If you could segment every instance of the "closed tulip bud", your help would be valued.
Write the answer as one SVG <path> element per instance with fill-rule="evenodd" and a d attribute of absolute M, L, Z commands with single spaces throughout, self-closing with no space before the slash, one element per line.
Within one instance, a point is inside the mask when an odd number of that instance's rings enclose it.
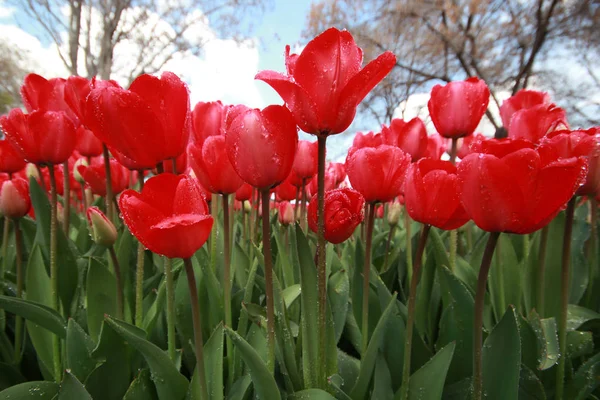
<path fill-rule="evenodd" d="M 90 207 L 87 211 L 87 217 L 90 227 L 90 231 L 93 241 L 97 244 L 108 247 L 112 246 L 117 241 L 117 232 L 114 225 L 98 207 Z"/>
<path fill-rule="evenodd" d="M 249 213 L 250 213 L 252 209 L 252 205 L 251 205 L 250 201 L 244 201 L 243 204 L 244 212 Z"/>
<path fill-rule="evenodd" d="M 336 189 L 325 192 L 324 199 L 324 236 L 327 241 L 334 244 L 338 244 L 348 239 L 353 233 L 355 229 L 364 219 L 364 208 L 365 200 L 359 192 L 352 189 L 347 188 L 343 189 Z M 318 199 L 314 195 L 308 206 L 308 225 L 313 232 L 317 232 L 317 207 Z"/>
<path fill-rule="evenodd" d="M 400 217 L 402 208 L 400 203 L 394 202 L 389 205 L 387 219 L 390 226 L 395 226 L 398 224 Z"/>
<path fill-rule="evenodd" d="M 283 201 L 278 204 L 278 218 L 280 223 L 286 226 L 295 222 L 294 207 L 287 201 Z"/>
<path fill-rule="evenodd" d="M 36 179 L 36 180 L 40 180 L 40 177 L 39 172 L 35 164 L 31 163 L 28 163 L 25 168 L 25 173 L 28 179 L 32 177 Z"/>
<path fill-rule="evenodd" d="M 23 178 L 14 178 L 11 180 L 7 180 L 0 183 L 0 214 L 10 218 L 20 218 L 26 215 L 31 207 L 31 203 L 29 195 L 29 185 Z"/>
<path fill-rule="evenodd" d="M 85 184 L 85 181 L 78 169 L 80 165 L 81 166 L 87 167 L 90 165 L 89 164 L 85 158 L 79 158 L 75 163 L 73 169 L 73 175 L 76 181 L 83 185 Z"/>

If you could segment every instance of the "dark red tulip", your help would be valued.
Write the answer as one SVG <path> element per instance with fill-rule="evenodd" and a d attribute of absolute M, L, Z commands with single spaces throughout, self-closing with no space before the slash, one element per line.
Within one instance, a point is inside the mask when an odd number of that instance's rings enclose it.
<path fill-rule="evenodd" d="M 505 150 L 506 146 L 489 148 L 487 153 L 471 154 L 458 164 L 458 174 L 462 196 L 462 202 L 466 212 L 478 227 L 486 231 L 525 234 L 531 233 L 545 226 L 551 221 L 573 196 L 581 184 L 585 181 L 587 161 L 582 157 L 565 159 L 543 160 L 535 149 L 524 148 L 504 154 L 493 151 L 499 149 Z"/>
<path fill-rule="evenodd" d="M 546 93 L 533 90 L 521 89 L 513 96 L 504 101 L 500 107 L 500 114 L 504 127 L 508 129 L 510 125 L 510 122 L 514 113 L 520 110 L 534 107 L 543 104 L 550 104 L 550 96 Z"/>
<path fill-rule="evenodd" d="M 357 132 L 354 138 L 352 145 L 353 148 L 373 147 L 377 147 L 383 143 L 383 136 L 379 133 L 376 134 L 372 132 L 365 133 Z"/>
<path fill-rule="evenodd" d="M 424 123 L 418 116 L 406 122 L 398 118 L 393 119 L 389 127 L 382 125 L 382 134 L 385 144 L 399 147 L 406 153 L 410 154 L 413 162 L 423 157 L 427 154 L 427 148 L 428 144 L 427 135 L 427 131 Z"/>
<path fill-rule="evenodd" d="M 318 143 L 304 140 L 299 140 L 292 170 L 299 179 L 308 179 L 317 174 L 318 166 Z"/>
<path fill-rule="evenodd" d="M 433 87 L 428 105 L 429 112 L 433 123 L 440 135 L 447 138 L 458 138 L 470 135 L 474 132 L 488 107 L 490 93 L 488 88 L 484 81 L 472 76 L 464 81 L 456 81 L 447 83 L 445 86 L 437 85 Z"/>
<path fill-rule="evenodd" d="M 297 128 L 291 113 L 285 106 L 271 105 L 262 110 L 254 109 L 249 109 L 239 114 L 227 127 L 226 140 L 227 154 L 235 170 L 244 181 L 261 190 L 272 188 L 282 182 L 291 172 L 298 141 Z"/>
<path fill-rule="evenodd" d="M 540 105 L 517 111 L 512 116 L 508 132 L 509 137 L 516 139 L 523 139 L 528 140 L 534 143 L 539 143 L 544 136 L 553 131 L 561 129 L 568 128 L 565 111 L 553 104 L 540 104 Z"/>
<path fill-rule="evenodd" d="M 289 177 L 284 180 L 284 181 L 275 188 L 276 201 L 292 201 L 296 199 L 298 188 L 291 183 Z"/>
<path fill-rule="evenodd" d="M 101 155 L 103 151 L 102 142 L 96 137 L 92 131 L 86 129 L 84 125 L 80 125 L 76 132 L 77 139 L 76 142 L 76 149 L 82 156 L 87 157 L 95 157 Z"/>
<path fill-rule="evenodd" d="M 30 209 L 31 203 L 29 193 L 29 185 L 27 181 L 18 177 L 11 178 L 13 179 L 0 180 L 0 215 L 11 218 L 20 218 L 26 216 Z"/>
<path fill-rule="evenodd" d="M 8 115 L 0 117 L 0 124 L 12 145 L 21 152 L 22 156 L 29 162 L 39 165 L 54 164 L 59 164 L 67 160 L 71 155 L 74 149 L 76 141 L 76 131 L 73 123 L 64 112 L 48 111 L 35 111 L 29 114 L 23 114 L 20 109 L 13 109 Z"/>
<path fill-rule="evenodd" d="M 366 202 L 386 202 L 392 200 L 401 193 L 407 169 L 412 158 L 397 147 L 386 145 L 382 145 L 376 148 L 351 149 L 346 160 L 346 170 L 352 187 L 361 193 L 364 197 Z"/>
<path fill-rule="evenodd" d="M 341 243 L 348 239 L 353 233 L 356 228 L 364 219 L 364 208 L 365 200 L 361 194 L 357 191 L 349 188 L 345 188 L 326 191 L 324 197 L 324 222 L 325 238 L 328 242 L 336 244 Z M 313 232 L 317 232 L 317 205 L 318 201 L 317 196 L 313 196 L 308 206 L 307 213 L 309 227 Z"/>
<path fill-rule="evenodd" d="M 253 187 L 247 183 L 243 183 L 241 187 L 236 191 L 235 196 L 236 200 L 241 201 L 247 201 L 251 199 L 252 197 L 253 191 Z"/>
<path fill-rule="evenodd" d="M 305 132 L 322 136 L 340 133 L 346 130 L 353 120 L 359 103 L 394 67 L 397 58 L 390 52 L 385 52 L 361 69 L 363 58 L 363 51 L 357 46 L 350 32 L 330 28 L 309 42 L 300 55 L 296 57 L 289 55 L 289 45 L 286 52 L 287 75 L 272 71 L 261 71 L 255 78 L 264 81 L 276 90 L 290 108 L 299 127 Z"/>
<path fill-rule="evenodd" d="M 223 135 L 225 131 L 225 124 L 227 113 L 230 107 L 229 106 L 225 106 L 219 101 L 214 102 L 201 102 L 197 103 L 193 110 L 191 115 L 193 131 L 193 141 L 201 146 L 202 144 L 208 137 L 218 135 Z"/>
<path fill-rule="evenodd" d="M 584 184 L 577 190 L 576 195 L 585 195 L 594 196 L 600 192 L 600 126 L 586 130 L 564 131 L 556 131 L 551 133 L 544 138 L 541 143 L 538 150 L 543 160 L 549 159 L 579 157 L 585 157 L 588 162 L 588 173 Z"/>
<path fill-rule="evenodd" d="M 455 229 L 465 224 L 469 219 L 461 203 L 461 196 L 456 167 L 451 162 L 432 159 L 422 159 L 412 165 L 407 175 L 404 190 L 404 196 L 407 212 L 413 220 L 447 230 Z"/>
<path fill-rule="evenodd" d="M 92 160 L 91 164 L 89 166 L 81 165 L 78 166 L 78 171 L 88 187 L 90 187 L 93 193 L 102 196 L 106 196 L 106 179 L 105 166 L 103 157 L 99 157 Z M 110 170 L 112 189 L 113 194 L 115 195 L 120 193 L 129 187 L 129 170 L 120 164 L 114 159 L 110 159 Z"/>
<path fill-rule="evenodd" d="M 25 168 L 26 163 L 24 159 L 22 154 L 7 140 L 0 140 L 0 172 L 10 173 L 14 173 L 19 171 Z"/>
<path fill-rule="evenodd" d="M 233 167 L 227 155 L 225 144 L 226 140 L 225 136 L 220 135 L 207 137 L 201 147 L 198 142 L 189 146 L 188 150 L 190 158 L 190 164 L 201 185 L 213 193 L 224 194 L 231 194 L 236 192 L 244 183 Z"/>
<path fill-rule="evenodd" d="M 120 195 L 119 203 L 120 209 L 124 222 L 135 237 L 152 252 L 172 258 L 189 258 L 204 245 L 208 238 L 213 224 L 213 218 L 209 213 L 208 206 L 195 180 L 185 175 L 176 175 L 164 173 L 147 180 L 141 193 L 131 190 L 127 190 Z"/>
<path fill-rule="evenodd" d="M 164 72 L 160 78 L 149 75 L 142 75 L 133 82 L 128 90 L 112 87 L 95 88 L 88 95 L 85 106 L 85 115 L 88 126 L 101 141 L 107 144 L 116 158 L 127 167 L 134 166 L 138 169 L 152 169 L 161 161 L 177 157 L 184 151 L 188 141 L 190 117 L 189 104 L 189 94 L 186 86 L 174 73 Z M 124 157 L 119 157 L 116 153 L 120 153 Z"/>

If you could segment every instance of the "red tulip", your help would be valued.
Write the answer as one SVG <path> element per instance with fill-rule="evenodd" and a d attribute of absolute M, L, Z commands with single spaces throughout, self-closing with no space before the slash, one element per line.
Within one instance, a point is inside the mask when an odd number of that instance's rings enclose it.
<path fill-rule="evenodd" d="M 149 75 L 142 75 L 133 82 L 128 90 L 112 87 L 95 88 L 88 95 L 85 106 L 86 124 L 101 141 L 107 144 L 116 158 L 130 169 L 132 165 L 138 169 L 152 169 L 161 161 L 177 157 L 184 151 L 188 141 L 190 117 L 189 104 L 189 94 L 186 85 L 175 75 L 167 71 L 159 78 Z M 116 153 L 122 154 L 120 158 Z"/>
<path fill-rule="evenodd" d="M 76 142 L 76 149 L 82 156 L 87 157 L 94 157 L 102 155 L 103 150 L 102 143 L 94 134 L 91 130 L 86 129 L 84 125 L 80 125 L 76 132 L 77 139 Z"/>
<path fill-rule="evenodd" d="M 127 190 L 120 196 L 119 203 L 120 209 L 124 222 L 132 233 L 142 244 L 155 253 L 172 258 L 189 258 L 204 245 L 208 238 L 213 224 L 213 217 L 209 215 L 208 206 L 195 180 L 185 175 L 176 175 L 164 173 L 147 180 L 141 193 L 131 190 Z"/>
<path fill-rule="evenodd" d="M 383 143 L 383 138 L 381 134 L 375 134 L 372 132 L 365 133 L 357 132 L 354 138 L 352 145 L 353 148 L 373 147 L 377 147 Z"/>
<path fill-rule="evenodd" d="M 10 173 L 14 173 L 19 171 L 25 168 L 26 163 L 21 153 L 7 140 L 0 140 L 0 172 Z"/>
<path fill-rule="evenodd" d="M 458 158 L 463 159 L 468 155 L 473 152 L 477 152 L 480 146 L 483 141 L 488 140 L 485 136 L 481 134 L 473 134 L 475 135 L 470 135 L 463 138 L 459 140 L 460 142 L 457 153 Z"/>
<path fill-rule="evenodd" d="M 253 190 L 252 186 L 246 183 L 243 183 L 241 187 L 236 191 L 235 196 L 236 200 L 241 201 L 246 201 L 251 199 L 252 198 Z"/>
<path fill-rule="evenodd" d="M 375 208 L 375 218 L 382 219 L 383 219 L 384 215 L 384 208 L 383 204 L 378 204 Z"/>
<path fill-rule="evenodd" d="M 331 162 L 327 165 L 326 172 L 330 174 L 334 177 L 337 186 L 338 185 L 346 179 L 346 174 L 345 165 L 342 163 L 335 162 Z"/>
<path fill-rule="evenodd" d="M 21 90 L 21 97 L 26 108 L 29 113 L 37 110 L 48 111 L 61 111 L 67 114 L 76 127 L 80 122 L 78 118 L 65 101 L 65 86 L 67 81 L 62 78 L 55 78 L 48 80 L 37 74 L 28 74 L 25 78 Z"/>
<path fill-rule="evenodd" d="M 296 199 L 298 188 L 291 183 L 289 177 L 275 188 L 276 200 L 279 201 L 292 201 Z"/>
<path fill-rule="evenodd" d="M 295 222 L 294 207 L 287 201 L 283 201 L 278 203 L 277 207 L 278 213 L 278 219 L 281 224 L 286 226 Z"/>
<path fill-rule="evenodd" d="M 311 179 L 311 181 L 307 183 L 306 188 L 307 196 L 309 198 L 318 193 L 318 176 L 316 176 Z M 336 189 L 337 185 L 335 178 L 335 175 L 326 172 L 324 179 L 324 191 Z"/>
<path fill-rule="evenodd" d="M 341 243 L 348 239 L 353 233 L 355 229 L 364 219 L 364 208 L 365 200 L 361 194 L 355 190 L 347 188 L 326 191 L 324 197 L 324 231 L 325 241 L 336 244 Z M 308 225 L 313 232 L 317 232 L 317 205 L 318 201 L 317 196 L 313 196 L 307 208 Z"/>
<path fill-rule="evenodd" d="M 286 49 L 286 62 L 288 75 L 272 71 L 261 71 L 255 78 L 264 81 L 276 90 L 290 108 L 299 127 L 305 132 L 322 136 L 340 133 L 347 129 L 353 120 L 359 103 L 394 67 L 397 58 L 390 52 L 385 52 L 361 69 L 363 58 L 363 52 L 357 45 L 349 32 L 330 28 L 309 42 L 300 55 L 296 57 L 289 55 L 289 45 Z"/>
<path fill-rule="evenodd" d="M 93 193 L 102 196 L 106 196 L 106 177 L 104 159 L 103 157 L 99 157 L 92 160 L 91 165 L 87 166 L 83 165 L 78 165 L 78 171 L 86 183 L 91 189 Z M 124 167 L 114 159 L 110 159 L 110 170 L 112 190 L 113 194 L 115 195 L 120 193 L 129 187 L 129 170 Z"/>
<path fill-rule="evenodd" d="M 458 138 L 470 135 L 474 132 L 486 111 L 489 101 L 490 92 L 485 82 L 475 77 L 471 77 L 463 81 L 448 82 L 445 86 L 437 85 L 433 87 L 428 105 L 429 112 L 433 123 L 440 135 L 447 138 Z"/>
<path fill-rule="evenodd" d="M 229 106 L 225 106 L 219 101 L 214 102 L 201 102 L 197 103 L 193 110 L 191 115 L 193 131 L 193 141 L 197 143 L 201 146 L 206 139 L 210 136 L 223 135 L 225 130 L 225 124 L 227 113 L 230 107 Z"/>
<path fill-rule="evenodd" d="M 309 179 L 317 174 L 318 166 L 318 143 L 304 140 L 299 140 L 293 165 L 292 170 L 299 179 Z"/>
<path fill-rule="evenodd" d="M 550 97 L 547 93 L 531 90 L 522 89 L 508 99 L 503 102 L 500 108 L 500 114 L 504 127 L 508 129 L 510 125 L 510 122 L 514 113 L 520 110 L 531 108 L 535 106 L 550 103 Z"/>
<path fill-rule="evenodd" d="M 540 105 L 517 111 L 512 116 L 508 132 L 509 137 L 516 139 L 523 139 L 528 140 L 534 143 L 539 143 L 542 138 L 549 133 L 555 130 L 562 129 L 568 127 L 565 111 L 553 104 L 540 104 Z"/>
<path fill-rule="evenodd" d="M 91 81 L 85 78 L 78 76 L 70 76 L 66 82 L 64 92 L 64 99 L 66 103 L 72 111 L 84 125 L 87 125 L 84 114 L 85 110 L 85 105 L 87 97 L 92 89 L 99 89 L 107 87 L 120 88 L 122 87 L 114 80 L 102 80 L 94 78 Z"/>
<path fill-rule="evenodd" d="M 477 226 L 486 231 L 525 234 L 531 233 L 547 225 L 569 201 L 585 178 L 587 161 L 583 157 L 566 159 L 542 160 L 538 152 L 529 148 L 523 148 L 506 154 L 496 153 L 491 147 L 488 154 L 471 154 L 458 164 L 458 174 L 462 196 L 462 203 L 467 213 Z"/>
<path fill-rule="evenodd" d="M 346 160 L 346 168 L 350 182 L 353 188 L 360 192 L 364 197 L 366 202 L 385 202 L 390 201 L 401 193 L 407 169 L 411 160 L 410 156 L 397 147 L 386 145 L 382 145 L 376 148 L 351 149 Z"/>
<path fill-rule="evenodd" d="M 173 171 L 173 159 L 162 161 L 163 167 L 163 172 L 168 172 L 176 174 L 180 173 L 184 173 L 188 168 L 188 161 L 187 152 L 185 151 L 175 159 L 175 167 L 176 171 Z"/>
<path fill-rule="evenodd" d="M 291 172 L 298 141 L 297 129 L 290 111 L 285 106 L 271 105 L 262 110 L 254 109 L 248 109 L 236 117 L 227 128 L 226 140 L 227 154 L 235 170 L 244 181 L 261 190 L 272 188 L 282 182 Z"/>
<path fill-rule="evenodd" d="M 15 177 L 16 178 L 0 181 L 0 214 L 10 218 L 20 218 L 26 215 L 30 211 L 31 203 L 29 193 L 29 186 L 27 181 L 21 178 Z"/>
<path fill-rule="evenodd" d="M 37 165 L 59 164 L 67 160 L 74 150 L 76 139 L 75 126 L 64 112 L 48 111 L 35 111 L 29 114 L 23 114 L 20 109 L 13 109 L 8 115 L 0 117 L 0 124 L 5 132 L 7 138 L 14 147 L 18 149 L 26 160 Z"/>
<path fill-rule="evenodd" d="M 408 213 L 413 220 L 447 230 L 455 229 L 465 224 L 469 219 L 461 203 L 461 196 L 456 167 L 448 161 L 429 159 L 422 159 L 412 165 L 407 174 L 404 191 L 405 202 Z"/>
<path fill-rule="evenodd" d="M 566 131 L 556 131 L 551 133 L 543 139 L 539 147 L 539 153 L 543 160 L 549 159 L 579 157 L 585 157 L 588 161 L 588 173 L 584 184 L 577 190 L 576 195 L 587 195 L 594 196 L 600 192 L 600 126 L 586 130 Z"/>
<path fill-rule="evenodd" d="M 225 136 L 220 135 L 218 136 L 209 136 L 201 147 L 199 143 L 194 143 L 188 148 L 191 166 L 201 184 L 212 193 L 229 194 L 235 193 L 244 183 L 233 167 L 226 153 Z"/>
<path fill-rule="evenodd" d="M 427 135 L 427 131 L 424 123 L 418 116 L 406 122 L 398 118 L 393 119 L 389 127 L 382 125 L 382 134 L 385 144 L 396 146 L 411 155 L 413 163 L 427 154 L 427 148 L 428 144 Z"/>
<path fill-rule="evenodd" d="M 446 144 L 447 140 L 442 137 L 438 135 L 432 135 L 427 137 L 427 149 L 425 155 L 426 158 L 440 159 L 446 150 Z"/>

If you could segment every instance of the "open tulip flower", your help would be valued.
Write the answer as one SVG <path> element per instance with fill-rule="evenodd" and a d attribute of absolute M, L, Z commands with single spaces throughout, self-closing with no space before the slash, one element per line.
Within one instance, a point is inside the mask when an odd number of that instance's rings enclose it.
<path fill-rule="evenodd" d="M 528 140 L 534 143 L 539 143 L 545 135 L 553 131 L 568 128 L 565 111 L 553 104 L 540 104 L 535 106 L 517 111 L 512 115 L 508 129 L 508 136 L 514 139 L 523 139 Z"/>
<path fill-rule="evenodd" d="M 508 99 L 504 101 L 500 107 L 500 114 L 504 127 L 508 129 L 513 115 L 518 111 L 531 108 L 540 105 L 551 103 L 548 93 L 531 90 L 522 89 Z"/>

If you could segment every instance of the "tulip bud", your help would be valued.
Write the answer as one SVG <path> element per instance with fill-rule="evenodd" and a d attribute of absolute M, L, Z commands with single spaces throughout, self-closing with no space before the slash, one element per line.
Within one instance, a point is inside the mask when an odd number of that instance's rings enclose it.
<path fill-rule="evenodd" d="M 75 180 L 82 185 L 86 184 L 84 179 L 79 171 L 79 166 L 89 167 L 89 164 L 85 158 L 79 158 L 75 163 L 73 169 L 73 175 Z"/>
<path fill-rule="evenodd" d="M 113 223 L 96 207 L 90 207 L 87 211 L 87 216 L 92 238 L 93 241 L 97 244 L 108 247 L 112 246 L 117 241 L 117 232 Z"/>
<path fill-rule="evenodd" d="M 28 179 L 32 177 L 39 181 L 40 179 L 39 171 L 38 170 L 35 164 L 31 163 L 29 163 L 26 165 L 25 172 Z"/>
<path fill-rule="evenodd" d="M 294 208 L 289 202 L 285 201 L 278 204 L 278 215 L 280 223 L 286 226 L 295 222 Z"/>
<path fill-rule="evenodd" d="M 23 178 L 15 178 L 14 179 L 5 181 L 0 184 L 0 214 L 10 218 L 21 218 L 27 214 L 31 206 L 31 202 L 29 196 L 29 185 Z"/>
<path fill-rule="evenodd" d="M 324 214 L 325 230 L 324 234 L 327 241 L 334 244 L 338 244 L 348 239 L 353 233 L 355 229 L 364 219 L 364 207 L 365 201 L 362 195 L 358 191 L 351 189 L 336 189 L 325 192 L 324 200 L 325 204 Z M 315 195 L 310 202 L 307 211 L 308 223 L 309 227 L 313 232 L 317 232 L 317 207 L 318 199 Z"/>
<path fill-rule="evenodd" d="M 252 209 L 252 207 L 250 201 L 243 201 L 243 206 L 244 210 L 246 213 L 250 213 Z"/>
<path fill-rule="evenodd" d="M 390 226 L 396 226 L 398 223 L 400 218 L 401 212 L 401 208 L 402 210 L 400 203 L 394 202 L 389 205 L 387 219 Z"/>

